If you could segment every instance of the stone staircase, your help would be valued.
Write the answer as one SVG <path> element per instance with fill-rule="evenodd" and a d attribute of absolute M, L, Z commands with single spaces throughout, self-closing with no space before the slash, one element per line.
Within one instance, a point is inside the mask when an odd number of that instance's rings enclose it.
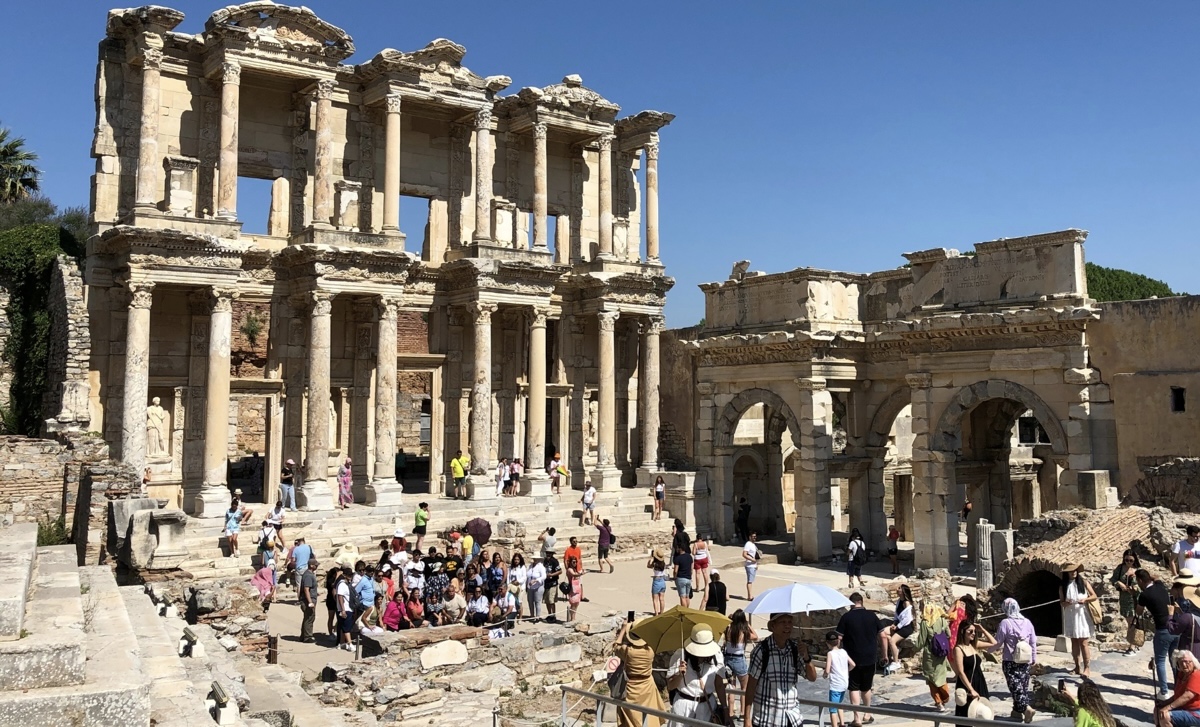
<path fill-rule="evenodd" d="M 135 634 L 110 567 L 77 567 L 75 546 L 36 547 L 37 525 L 18 524 L 4 530 L 7 552 L 0 560 L 0 604 L 5 616 L 0 622 L 0 723 L 29 727 L 96 724 L 148 725 L 150 721 L 150 680 L 146 677 Z"/>
<path fill-rule="evenodd" d="M 406 495 L 407 505 L 397 508 L 373 508 L 355 505 L 346 510 L 287 513 L 282 534 L 288 544 L 303 535 L 319 560 L 328 561 L 335 549 L 349 542 L 357 547 L 365 560 L 376 560 L 379 540 L 390 539 L 397 524 L 411 533 L 416 503 L 427 500 L 431 506 L 430 536 L 426 544 L 433 545 L 433 534 L 480 516 L 496 525 L 502 520 L 510 518 L 524 523 L 526 551 L 531 549 L 543 527 L 555 526 L 560 557 L 571 536 L 578 537 L 586 563 L 594 563 L 597 535 L 595 527 L 577 525 L 581 511 L 578 492 L 565 491 L 560 495 L 532 496 L 461 501 L 416 494 Z M 230 557 L 221 521 L 191 519 L 183 543 L 189 555 L 179 567 L 201 580 L 252 575 L 255 566 L 253 537 L 257 534 L 266 505 L 260 512 L 256 507 L 253 522 L 242 530 L 239 558 Z M 647 550 L 632 543 L 652 541 L 665 545 L 670 543 L 672 519 L 665 510 L 660 521 L 651 521 L 652 502 L 643 489 L 597 493 L 597 512 L 600 518 L 608 518 L 619 545 L 612 553 L 612 559 L 634 559 L 646 557 Z"/>

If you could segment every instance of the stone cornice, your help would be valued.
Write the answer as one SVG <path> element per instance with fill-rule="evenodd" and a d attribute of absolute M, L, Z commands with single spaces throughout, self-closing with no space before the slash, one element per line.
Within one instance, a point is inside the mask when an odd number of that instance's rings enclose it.
<path fill-rule="evenodd" d="M 420 261 L 414 254 L 402 251 L 385 249 L 367 250 L 360 248 L 344 248 L 316 244 L 288 245 L 274 258 L 277 277 L 295 280 L 306 278 L 329 282 L 401 284 L 406 283 L 412 269 L 420 267 Z"/>
<path fill-rule="evenodd" d="M 185 15 L 177 10 L 160 6 L 147 5 L 136 8 L 118 9 L 109 10 L 105 32 L 109 38 L 126 38 L 135 37 L 141 33 L 148 32 L 161 34 L 171 31 L 183 21 Z"/>
<path fill-rule="evenodd" d="M 240 267 L 244 255 L 250 250 L 250 243 L 234 242 L 208 235 L 198 235 L 172 229 L 156 229 L 119 225 L 108 230 L 89 243 L 89 254 L 134 256 L 142 258 L 170 259 L 176 262 L 190 262 L 198 266 L 204 266 L 206 261 L 221 261 L 217 267 Z"/>

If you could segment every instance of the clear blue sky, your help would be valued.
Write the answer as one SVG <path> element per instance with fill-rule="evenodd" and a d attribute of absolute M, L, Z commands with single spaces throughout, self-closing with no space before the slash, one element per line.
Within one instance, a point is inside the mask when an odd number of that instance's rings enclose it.
<path fill-rule="evenodd" d="M 412 3 L 395 0 L 307 0 L 319 15 L 353 35 L 361 62 L 386 46 L 410 51 L 439 36 L 467 46 L 466 65 L 482 75 L 507 73 L 519 87 L 554 83 L 570 72 L 630 113 L 652 107 L 679 116 L 663 133 L 660 170 L 663 257 L 677 284 L 667 308 L 669 326 L 691 325 L 704 314 L 697 283 L 725 279 L 734 260 L 749 258 L 753 269 L 771 271 L 809 266 L 866 272 L 897 266 L 903 251 L 941 246 L 965 249 L 975 242 L 1071 227 L 1088 228 L 1087 259 L 1161 278 L 1177 290 L 1200 291 L 1196 249 L 1200 212 L 1200 3 L 1047 2 L 1040 0 L 949 2 L 724 2 L 618 3 L 601 6 L 566 3 Z M 41 155 L 45 192 L 60 205 L 87 204 L 96 50 L 104 29 L 107 2 L 61 0 L 57 3 L 6 2 L 10 62 L 0 66 L 0 119 Z M 222 1 L 172 3 L 188 15 L 179 30 L 196 33 Z"/>

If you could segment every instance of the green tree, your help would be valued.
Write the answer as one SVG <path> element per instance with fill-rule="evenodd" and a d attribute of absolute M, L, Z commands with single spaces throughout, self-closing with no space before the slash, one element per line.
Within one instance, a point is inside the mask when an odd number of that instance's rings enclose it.
<path fill-rule="evenodd" d="M 81 244 L 86 241 L 88 234 L 88 216 L 86 208 L 79 206 L 59 210 L 55 204 L 47 198 L 35 195 L 18 200 L 0 204 L 0 232 L 27 225 L 40 224 L 50 224 L 65 228 L 77 242 Z"/>
<path fill-rule="evenodd" d="M 1140 300 L 1156 297 L 1169 297 L 1177 295 L 1166 283 L 1129 271 L 1086 263 L 1086 277 L 1089 296 L 1099 302 L 1134 300 Z"/>
<path fill-rule="evenodd" d="M 33 164 L 39 159 L 35 153 L 26 149 L 24 139 L 12 136 L 9 129 L 0 127 L 0 202 L 9 202 L 26 198 L 38 191 L 41 172 Z"/>

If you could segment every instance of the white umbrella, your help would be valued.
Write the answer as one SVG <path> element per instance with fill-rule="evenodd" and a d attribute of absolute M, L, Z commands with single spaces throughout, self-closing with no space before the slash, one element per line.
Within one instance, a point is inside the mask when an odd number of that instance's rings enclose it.
<path fill-rule="evenodd" d="M 851 606 L 850 600 L 833 588 L 824 585 L 795 583 L 767 590 L 754 599 L 744 610 L 748 614 L 760 614 L 791 613 L 841 609 Z"/>

